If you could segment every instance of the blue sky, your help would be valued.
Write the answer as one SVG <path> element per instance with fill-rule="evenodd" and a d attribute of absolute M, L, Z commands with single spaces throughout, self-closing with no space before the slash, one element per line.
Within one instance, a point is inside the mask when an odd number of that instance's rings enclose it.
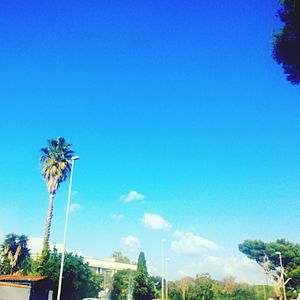
<path fill-rule="evenodd" d="M 24 233 L 36 239 L 42 237 L 48 200 L 47 190 L 40 174 L 39 149 L 46 145 L 46 139 L 60 135 L 67 138 L 81 158 L 75 165 L 72 203 L 77 205 L 70 218 L 68 247 L 93 257 L 107 257 L 116 249 L 136 260 L 139 250 L 143 249 L 153 272 L 160 270 L 160 240 L 165 237 L 167 255 L 171 258 L 170 269 L 174 278 L 187 274 L 210 272 L 217 277 L 232 275 L 241 280 L 252 280 L 257 277 L 256 269 L 238 253 L 237 244 L 248 238 L 268 240 L 283 237 L 299 243 L 300 214 L 300 175 L 299 140 L 300 118 L 299 89 L 286 81 L 281 69 L 272 59 L 272 34 L 279 26 L 276 15 L 277 1 L 225 1 L 220 2 L 186 1 L 65 1 L 55 3 L 28 1 L 0 1 L 0 71 L 1 127 L 0 188 L 1 202 L 0 233 Z M 51 236 L 52 243 L 61 243 L 68 184 L 64 183 L 56 195 Z M 140 195 L 139 199 L 125 203 L 125 196 L 134 191 Z"/>

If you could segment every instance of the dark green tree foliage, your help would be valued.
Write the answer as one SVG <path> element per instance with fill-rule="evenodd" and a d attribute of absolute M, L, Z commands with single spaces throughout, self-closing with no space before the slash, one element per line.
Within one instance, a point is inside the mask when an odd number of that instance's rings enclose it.
<path fill-rule="evenodd" d="M 206 274 L 204 275 L 198 275 L 196 278 L 192 287 L 188 289 L 187 295 L 187 299 L 190 300 L 196 300 L 201 299 L 206 300 L 210 300 L 214 298 L 213 285 L 213 280 Z"/>
<path fill-rule="evenodd" d="M 148 273 L 146 261 L 145 257 L 144 252 L 140 252 L 138 259 L 137 272 L 141 272 L 144 273 L 148 278 Z"/>
<path fill-rule="evenodd" d="M 123 300 L 127 299 L 127 298 L 129 287 L 132 283 L 133 273 L 133 271 L 129 270 L 123 270 L 114 274 L 113 278 L 111 294 L 111 299 L 114 300 Z"/>
<path fill-rule="evenodd" d="M 154 298 L 154 288 L 151 282 L 148 277 L 148 273 L 146 263 L 145 257 L 143 252 L 141 252 L 138 259 L 137 271 L 134 277 L 133 294 L 133 298 L 136 300 L 150 300 Z"/>
<path fill-rule="evenodd" d="M 1 246 L 1 258 L 2 262 L 0 268 L 0 274 L 9 274 L 20 273 L 26 275 L 29 271 L 31 267 L 31 263 L 30 252 L 27 245 L 28 239 L 27 235 L 17 235 L 10 233 L 12 234 L 7 234 Z"/>
<path fill-rule="evenodd" d="M 121 300 L 122 298 L 122 278 L 120 274 L 120 272 L 116 272 L 118 273 L 114 274 L 113 279 L 112 287 L 111 292 L 111 300 Z"/>
<path fill-rule="evenodd" d="M 37 260 L 33 265 L 32 273 L 35 274 L 41 275 L 45 273 L 46 267 L 46 265 L 50 257 L 50 253 L 49 244 L 48 242 L 43 245 L 42 254 L 39 256 Z M 57 250 L 55 249 L 54 249 L 55 251 Z"/>
<path fill-rule="evenodd" d="M 168 282 L 168 298 L 172 300 L 182 300 L 182 294 L 180 288 L 173 282 Z M 158 298 L 157 296 L 156 298 Z"/>
<path fill-rule="evenodd" d="M 153 286 L 154 290 L 155 297 L 153 298 L 157 299 L 161 298 L 161 277 L 159 276 L 150 276 L 149 279 L 151 285 Z"/>
<path fill-rule="evenodd" d="M 100 289 L 101 279 L 95 275 L 92 274 L 87 263 L 84 263 L 83 258 L 68 252 L 65 256 L 62 289 L 61 300 L 67 300 L 71 299 L 78 300 L 87 297 L 96 297 Z M 54 299 L 56 296 L 59 276 L 61 257 L 61 253 L 58 253 L 57 248 L 52 251 L 44 252 L 44 258 L 37 261 L 32 274 L 47 276 L 50 278 L 54 292 Z"/>
<path fill-rule="evenodd" d="M 273 52 L 273 56 L 277 63 L 282 65 L 283 68 L 288 80 L 293 84 L 300 84 L 300 0 L 281 0 L 281 6 L 278 11 L 278 15 L 280 19 L 284 24 L 280 31 L 274 35 Z"/>
<path fill-rule="evenodd" d="M 276 270 L 280 270 L 280 262 L 278 254 L 275 252 L 281 252 L 283 265 L 285 269 L 286 273 L 285 279 L 290 278 L 292 279 L 287 283 L 288 295 L 292 295 L 292 290 L 300 290 L 300 245 L 289 242 L 284 239 L 279 239 L 274 242 L 267 243 L 262 241 L 254 240 L 247 240 L 239 245 L 239 250 L 252 260 L 254 260 L 261 265 L 264 263 L 265 256 L 267 256 L 269 260 L 271 269 Z"/>
<path fill-rule="evenodd" d="M 257 299 L 256 294 L 254 289 L 245 288 L 237 287 L 234 291 L 232 297 L 233 299 L 240 300 L 245 300 L 243 299 L 251 300 L 251 299 L 255 300 Z"/>

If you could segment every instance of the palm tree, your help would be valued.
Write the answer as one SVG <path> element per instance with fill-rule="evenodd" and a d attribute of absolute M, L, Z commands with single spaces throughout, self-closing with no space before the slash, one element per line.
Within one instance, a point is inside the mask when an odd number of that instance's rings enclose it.
<path fill-rule="evenodd" d="M 1 250 L 4 255 L 4 261 L 6 258 L 6 262 L 4 262 L 2 267 L 5 269 L 1 270 L 5 273 L 7 273 L 12 274 L 17 272 L 22 271 L 22 267 L 24 266 L 24 261 L 30 256 L 30 252 L 27 245 L 28 239 L 28 237 L 24 235 L 18 235 L 14 234 L 10 233 L 12 234 L 7 234 L 3 243 L 1 246 Z"/>
<path fill-rule="evenodd" d="M 45 229 L 43 246 L 47 247 L 49 242 L 51 222 L 52 218 L 53 204 L 54 196 L 61 183 L 66 180 L 71 171 L 72 159 L 74 152 L 71 148 L 71 144 L 67 143 L 64 137 L 59 137 L 57 138 L 48 140 L 48 147 L 40 148 L 43 154 L 40 160 L 43 165 L 42 168 L 42 175 L 46 183 L 50 196 L 47 213 Z"/>

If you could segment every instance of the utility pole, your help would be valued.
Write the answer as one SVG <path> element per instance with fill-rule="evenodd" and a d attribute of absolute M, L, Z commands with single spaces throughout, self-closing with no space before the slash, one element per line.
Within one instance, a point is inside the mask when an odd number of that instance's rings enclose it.
<path fill-rule="evenodd" d="M 62 253 L 60 270 L 59 279 L 57 296 L 57 300 L 60 300 L 61 296 L 62 286 L 63 273 L 64 263 L 65 252 L 67 235 L 68 222 L 70 207 L 71 194 L 72 186 L 72 182 L 74 166 L 74 162 L 80 158 L 79 156 L 73 156 L 71 159 L 71 170 L 69 186 L 68 197 L 66 213 L 65 227 L 64 232 L 64 236 L 63 249 Z"/>
<path fill-rule="evenodd" d="M 162 263 L 161 280 L 161 300 L 164 300 L 164 268 L 165 270 L 164 266 L 165 264 L 164 251 L 164 243 L 167 241 L 163 239 L 161 241 L 161 255 Z"/>
<path fill-rule="evenodd" d="M 168 263 L 170 260 L 170 258 L 166 258 L 165 265 L 165 273 L 166 289 L 166 300 L 168 300 Z"/>
<path fill-rule="evenodd" d="M 130 272 L 128 284 L 128 287 L 127 300 L 132 300 L 132 276 L 131 272 Z"/>

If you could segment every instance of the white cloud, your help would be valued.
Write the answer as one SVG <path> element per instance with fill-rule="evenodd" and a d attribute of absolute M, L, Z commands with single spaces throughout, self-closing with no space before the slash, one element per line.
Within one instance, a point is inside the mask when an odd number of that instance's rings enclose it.
<path fill-rule="evenodd" d="M 210 240 L 204 238 L 200 236 L 195 235 L 191 232 L 177 231 L 172 235 L 174 236 L 175 240 L 173 240 L 171 244 L 171 248 L 175 253 L 185 255 L 193 255 L 191 256 L 203 255 L 208 250 L 216 250 L 219 248 L 216 244 L 216 243 Z"/>
<path fill-rule="evenodd" d="M 248 257 L 238 258 L 233 256 L 229 257 L 207 256 L 199 261 L 195 261 L 189 264 L 186 264 L 181 268 L 177 272 L 180 277 L 187 276 L 194 276 L 197 274 L 205 273 L 209 273 L 212 278 L 220 280 L 230 276 L 235 278 L 239 282 L 246 282 L 252 284 L 261 284 L 265 280 L 263 272 L 259 266 L 253 261 L 247 258 Z"/>
<path fill-rule="evenodd" d="M 121 220 L 119 219 L 124 219 L 125 216 L 122 214 L 113 214 L 112 217 L 114 219 L 118 219 Z"/>
<path fill-rule="evenodd" d="M 138 237 L 130 235 L 129 235 L 126 237 L 122 238 L 122 242 L 123 244 L 124 245 L 129 248 L 130 251 L 135 251 L 139 249 L 140 247 L 140 242 L 138 238 Z"/>
<path fill-rule="evenodd" d="M 121 200 L 126 203 L 127 203 L 138 200 L 143 200 L 145 198 L 144 195 L 139 193 L 135 191 L 131 191 L 127 194 L 129 195 L 124 195 L 120 196 L 120 200 Z"/>
<path fill-rule="evenodd" d="M 149 274 L 153 276 L 158 276 L 162 274 L 160 274 L 160 270 L 158 270 L 155 266 L 151 264 L 147 264 L 148 266 L 148 270 Z"/>
<path fill-rule="evenodd" d="M 164 219 L 160 215 L 148 213 L 145 213 L 143 218 L 141 221 L 144 223 L 145 227 L 150 228 L 156 230 L 169 229 L 171 226 L 171 224 L 170 224 Z"/>
<path fill-rule="evenodd" d="M 43 238 L 37 237 L 29 237 L 28 242 L 28 248 L 29 248 L 31 253 L 34 254 L 40 253 L 42 252 L 43 244 Z M 54 245 L 56 249 L 58 249 L 59 252 L 62 252 L 63 248 L 63 244 L 61 243 L 57 243 L 59 244 L 50 244 L 50 248 L 53 249 Z"/>
<path fill-rule="evenodd" d="M 73 213 L 80 210 L 82 207 L 81 205 L 77 203 L 74 203 L 70 205 L 70 212 Z"/>
<path fill-rule="evenodd" d="M 41 253 L 43 244 L 43 239 L 38 237 L 30 237 L 28 241 L 28 247 L 30 250 L 32 254 L 34 254 Z"/>
<path fill-rule="evenodd" d="M 78 193 L 78 191 L 76 190 L 72 192 L 72 197 L 76 196 Z"/>
<path fill-rule="evenodd" d="M 50 247 L 50 248 L 54 248 L 55 247 L 58 251 L 59 252 L 63 252 L 63 244 L 61 243 L 53 243 L 55 244 L 51 244 Z M 76 253 L 81 251 L 77 251 L 66 249 L 67 252 L 74 252 Z"/>

